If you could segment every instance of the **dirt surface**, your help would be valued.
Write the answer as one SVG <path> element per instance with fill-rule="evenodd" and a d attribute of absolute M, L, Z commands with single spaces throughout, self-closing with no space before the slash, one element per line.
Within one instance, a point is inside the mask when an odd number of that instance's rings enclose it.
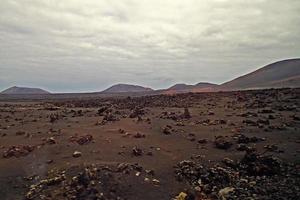
<path fill-rule="evenodd" d="M 300 130 L 300 89 L 273 90 L 188 94 L 148 96 L 143 97 L 55 100 L 16 102 L 0 102 L 0 199 L 7 200 L 30 199 L 123 199 L 133 200 L 208 199 L 300 199 L 300 193 Z"/>

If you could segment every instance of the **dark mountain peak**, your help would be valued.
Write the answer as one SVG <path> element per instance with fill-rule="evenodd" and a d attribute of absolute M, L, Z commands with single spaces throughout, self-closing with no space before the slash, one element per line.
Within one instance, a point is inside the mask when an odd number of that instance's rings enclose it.
<path fill-rule="evenodd" d="M 13 86 L 1 92 L 1 94 L 49 94 L 51 93 L 47 91 L 39 88 L 36 88 L 24 87 Z"/>
<path fill-rule="evenodd" d="M 118 93 L 135 92 L 146 92 L 153 91 L 153 89 L 137 85 L 125 84 L 120 83 L 115 85 L 114 85 L 103 91 L 103 93 Z"/>
<path fill-rule="evenodd" d="M 167 90 L 185 90 L 190 88 L 194 86 L 192 85 L 190 85 L 182 83 L 177 83 L 179 84 L 176 84 L 168 88 Z"/>

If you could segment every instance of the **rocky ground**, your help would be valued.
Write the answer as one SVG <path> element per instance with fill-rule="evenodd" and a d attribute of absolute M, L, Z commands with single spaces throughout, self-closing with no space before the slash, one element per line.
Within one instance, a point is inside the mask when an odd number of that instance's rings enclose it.
<path fill-rule="evenodd" d="M 0 199 L 8 200 L 31 199 L 59 200 L 63 199 L 76 200 L 91 199 L 148 200 L 159 199 L 163 200 L 242 199 L 300 199 L 300 94 L 300 89 L 272 90 L 189 94 L 147 96 L 147 97 L 53 100 L 0 102 Z"/>

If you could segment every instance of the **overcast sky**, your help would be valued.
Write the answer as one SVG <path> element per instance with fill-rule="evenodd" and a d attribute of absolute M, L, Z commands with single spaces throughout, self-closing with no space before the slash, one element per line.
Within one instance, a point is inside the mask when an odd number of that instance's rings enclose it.
<path fill-rule="evenodd" d="M 256 69 L 274 61 L 290 58 L 300 57 L 300 0 L 294 0 L 15 0 L 1 0 L 0 5 L 0 90 L 15 85 L 21 86 L 40 87 L 53 92 L 65 92 L 98 91 L 116 83 L 126 83 L 137 84 L 157 88 L 164 88 L 176 83 L 184 82 L 190 84 L 205 81 L 217 83 L 221 83 Z"/>

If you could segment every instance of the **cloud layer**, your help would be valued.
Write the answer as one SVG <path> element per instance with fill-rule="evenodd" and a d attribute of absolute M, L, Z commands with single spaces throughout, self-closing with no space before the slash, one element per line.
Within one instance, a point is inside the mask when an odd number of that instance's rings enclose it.
<path fill-rule="evenodd" d="M 237 76 L 248 72 L 274 61 L 287 58 L 300 57 L 300 1 L 294 0 L 275 1 L 271 0 L 154 0 L 68 0 L 64 1 L 54 0 L 27 0 L 21 1 L 1 0 L 0 8 L 0 89 L 15 85 L 35 86 L 58 92 L 87 91 L 99 91 L 115 83 L 133 83 L 158 88 L 167 87 L 176 82 L 196 83 L 202 81 L 221 83 Z"/>

